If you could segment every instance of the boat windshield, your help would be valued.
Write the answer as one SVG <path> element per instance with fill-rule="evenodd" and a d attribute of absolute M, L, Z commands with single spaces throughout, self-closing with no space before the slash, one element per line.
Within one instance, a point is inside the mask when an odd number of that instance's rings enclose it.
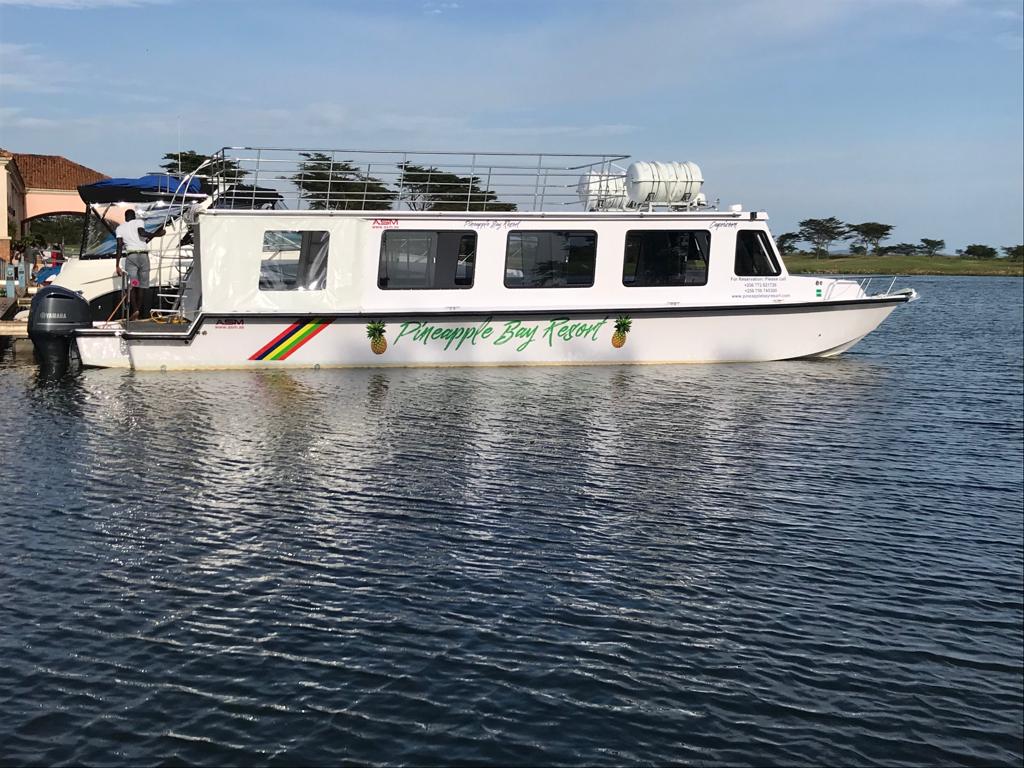
<path fill-rule="evenodd" d="M 83 245 L 80 258 L 87 259 L 109 258 L 116 256 L 116 240 L 114 232 L 118 223 L 102 217 L 109 210 L 109 206 L 101 211 L 89 205 L 87 214 Z M 146 210 L 135 208 L 138 217 L 142 219 L 147 230 L 151 232 L 155 231 L 163 224 L 166 216 L 169 224 L 179 217 L 183 209 L 182 206 L 162 206 Z"/>

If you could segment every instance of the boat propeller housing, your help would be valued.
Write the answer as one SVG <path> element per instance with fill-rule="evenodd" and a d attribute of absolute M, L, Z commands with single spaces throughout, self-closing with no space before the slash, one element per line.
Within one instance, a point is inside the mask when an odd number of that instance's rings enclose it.
<path fill-rule="evenodd" d="M 44 373 L 53 376 L 62 376 L 66 372 L 70 358 L 74 332 L 78 329 L 93 327 L 89 304 L 83 297 L 73 291 L 57 286 L 49 286 L 41 289 L 33 298 L 28 321 L 28 333 L 33 343 L 38 360 Z"/>

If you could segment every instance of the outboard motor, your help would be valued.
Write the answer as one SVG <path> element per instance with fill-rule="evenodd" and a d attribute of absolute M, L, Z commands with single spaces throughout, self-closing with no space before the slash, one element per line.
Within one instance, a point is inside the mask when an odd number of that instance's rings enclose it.
<path fill-rule="evenodd" d="M 32 299 L 28 322 L 28 333 L 32 341 L 43 373 L 48 377 L 62 377 L 67 371 L 75 329 L 92 327 L 91 312 L 88 302 L 75 292 L 59 286 L 49 286 L 40 289 Z"/>

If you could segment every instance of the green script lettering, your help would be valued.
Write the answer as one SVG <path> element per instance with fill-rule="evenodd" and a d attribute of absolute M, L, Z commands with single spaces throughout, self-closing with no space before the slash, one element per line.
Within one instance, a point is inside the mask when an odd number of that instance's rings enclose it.
<path fill-rule="evenodd" d="M 544 332 L 544 336 L 548 340 L 549 346 L 553 346 L 554 338 L 558 337 L 565 341 L 570 341 L 575 338 L 588 338 L 593 341 L 597 341 L 599 332 L 608 321 L 607 317 L 599 321 L 589 323 L 583 322 L 569 323 L 569 318 L 556 318 L 550 321 Z"/>
<path fill-rule="evenodd" d="M 467 326 L 443 327 L 417 321 L 407 321 L 402 323 L 399 331 L 394 340 L 396 345 L 403 337 L 410 336 L 414 342 L 419 342 L 425 345 L 432 341 L 444 342 L 444 349 L 448 351 L 453 345 L 457 351 L 467 341 L 472 345 L 476 345 L 478 338 L 486 339 L 493 334 L 489 318 L 476 326 Z"/>
<path fill-rule="evenodd" d="M 475 326 L 456 326 L 446 327 L 419 321 L 402 322 L 394 340 L 395 345 L 405 337 L 410 337 L 412 341 L 426 345 L 431 342 L 443 343 L 444 350 L 459 349 L 466 343 L 476 345 L 478 340 L 490 340 L 495 330 L 490 317 Z M 566 316 L 547 321 L 543 328 L 542 335 L 552 347 L 556 338 L 567 342 L 577 339 L 588 339 L 597 342 L 599 333 L 608 322 L 608 318 L 592 322 L 570 322 Z M 518 352 L 523 352 L 535 339 L 540 325 L 536 323 L 526 324 L 519 320 L 510 320 L 505 322 L 491 343 L 499 346 L 512 342 Z"/>
<path fill-rule="evenodd" d="M 423 325 L 421 322 L 411 321 L 401 323 L 401 328 L 394 340 L 395 345 L 404 336 L 409 333 L 413 333 Z"/>
<path fill-rule="evenodd" d="M 523 325 L 521 321 L 514 320 L 506 322 L 501 334 L 493 343 L 496 345 L 502 345 L 512 340 L 523 340 L 516 346 L 516 350 L 521 352 L 534 340 L 538 325 L 533 325 L 528 327 Z"/>

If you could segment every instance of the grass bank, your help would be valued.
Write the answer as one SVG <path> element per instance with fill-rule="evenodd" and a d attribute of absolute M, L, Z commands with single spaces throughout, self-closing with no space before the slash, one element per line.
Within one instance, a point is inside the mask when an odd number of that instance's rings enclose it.
<path fill-rule="evenodd" d="M 1002 259 L 988 260 L 975 260 L 941 256 L 932 257 L 922 256 L 848 256 L 825 259 L 817 259 L 810 255 L 794 254 L 785 257 L 786 266 L 791 273 L 854 274 L 948 275 L 997 276 L 1024 276 L 1024 263 Z"/>

